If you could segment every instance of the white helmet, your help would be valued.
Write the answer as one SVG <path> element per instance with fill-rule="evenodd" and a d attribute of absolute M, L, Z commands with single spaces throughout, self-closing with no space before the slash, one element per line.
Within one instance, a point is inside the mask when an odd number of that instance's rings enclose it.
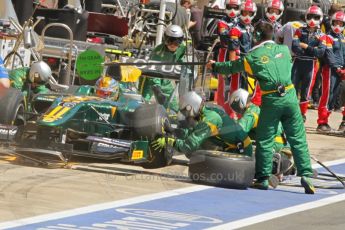
<path fill-rule="evenodd" d="M 29 73 L 29 78 L 30 82 L 35 83 L 44 83 L 48 81 L 52 73 L 51 69 L 48 65 L 48 64 L 43 61 L 39 61 L 35 62 L 31 65 Z"/>
<path fill-rule="evenodd" d="M 200 113 L 200 112 L 202 105 L 203 100 L 202 99 L 196 92 L 192 91 L 185 93 L 179 100 L 179 109 L 180 111 L 186 118 L 191 117 L 197 117 Z"/>
<path fill-rule="evenodd" d="M 249 92 L 245 90 L 240 88 L 232 93 L 229 100 L 230 107 L 237 113 L 242 114 L 245 112 L 247 104 L 250 99 L 249 94 Z"/>
<path fill-rule="evenodd" d="M 228 16 L 228 17 L 232 18 L 236 18 L 240 13 L 241 0 L 227 0 L 226 7 L 226 12 Z"/>
<path fill-rule="evenodd" d="M 282 16 L 284 9 L 284 4 L 279 0 L 270 0 L 265 8 L 265 14 L 268 20 L 272 22 L 278 21 L 281 16 Z M 279 14 L 274 13 L 269 13 L 270 8 L 271 9 L 274 9 L 279 10 Z"/>
<path fill-rule="evenodd" d="M 312 28 L 314 27 L 318 27 L 321 23 L 323 19 L 323 13 L 320 7 L 313 5 L 306 11 L 305 18 L 308 26 Z"/>
<path fill-rule="evenodd" d="M 246 0 L 246 1 L 242 3 L 240 9 L 241 13 L 239 17 L 242 22 L 247 25 L 251 24 L 251 23 L 255 16 L 257 11 L 257 7 L 255 3 L 250 0 Z M 244 16 L 242 15 L 242 11 L 248 11 L 252 14 Z"/>
<path fill-rule="evenodd" d="M 345 24 L 345 13 L 342 11 L 338 11 L 332 15 L 331 20 L 331 27 L 334 33 L 339 34 L 343 32 Z M 339 21 L 343 23 L 343 26 L 337 25 L 332 24 L 336 21 Z"/>
<path fill-rule="evenodd" d="M 165 41 L 166 43 L 173 42 L 178 43 L 176 44 L 181 44 L 183 42 L 183 38 L 184 34 L 182 28 L 180 26 L 176 25 L 171 25 L 167 27 L 165 31 Z"/>

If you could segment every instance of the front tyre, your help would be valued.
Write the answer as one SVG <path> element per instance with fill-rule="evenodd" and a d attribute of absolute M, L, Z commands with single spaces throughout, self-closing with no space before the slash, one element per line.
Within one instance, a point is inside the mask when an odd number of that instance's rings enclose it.
<path fill-rule="evenodd" d="M 149 155 L 148 162 L 141 164 L 142 167 L 148 169 L 161 168 L 167 166 L 171 164 L 174 150 L 171 148 L 167 147 L 167 148 L 160 151 L 154 150 L 150 144 L 149 151 Z"/>

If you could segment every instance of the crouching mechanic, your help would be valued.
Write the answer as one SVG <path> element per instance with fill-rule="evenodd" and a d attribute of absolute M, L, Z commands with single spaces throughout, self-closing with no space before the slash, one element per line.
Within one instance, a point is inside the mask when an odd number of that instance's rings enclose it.
<path fill-rule="evenodd" d="M 231 108 L 238 114 L 238 117 L 242 117 L 238 121 L 238 123 L 243 129 L 249 135 L 252 140 L 256 140 L 256 130 L 260 114 L 260 107 L 251 102 L 249 92 L 243 89 L 237 89 L 230 97 L 229 103 Z M 283 175 L 290 175 L 296 173 L 293 167 L 292 156 L 290 146 L 286 140 L 284 130 L 280 121 L 278 127 L 274 140 L 273 150 L 274 154 L 273 159 L 273 167 L 272 174 L 278 176 L 281 180 Z"/>
<path fill-rule="evenodd" d="M 251 98 L 250 97 L 249 92 L 243 89 L 237 89 L 231 96 L 229 102 L 232 109 L 241 117 L 238 121 L 238 123 L 243 129 L 247 133 L 249 133 L 249 135 L 252 140 L 256 140 L 256 130 L 260 114 L 260 107 L 251 102 Z M 276 152 L 280 152 L 284 147 L 288 147 L 288 143 L 285 139 L 283 128 L 281 122 L 279 122 L 277 132 L 274 141 L 273 150 Z"/>
<path fill-rule="evenodd" d="M 150 59 L 156 61 L 161 61 L 175 63 L 182 62 L 184 59 L 186 47 L 183 43 L 183 31 L 181 27 L 177 25 L 171 25 L 166 28 L 164 42 L 155 47 L 151 54 Z M 155 78 L 148 78 L 146 77 L 139 83 L 139 87 L 142 95 L 146 101 L 150 101 L 153 95 L 152 87 L 156 86 L 160 87 L 163 94 L 168 98 L 173 94 L 174 87 L 171 80 Z M 169 107 L 176 112 L 178 111 L 178 103 L 175 97 L 170 105 L 164 105 L 165 108 Z"/>
<path fill-rule="evenodd" d="M 9 78 L 8 73 L 4 66 L 3 60 L 0 57 L 0 98 L 5 95 L 6 90 L 10 87 L 10 82 Z"/>
<path fill-rule="evenodd" d="M 252 147 L 251 140 L 238 124 L 226 114 L 223 109 L 205 106 L 201 97 L 196 92 L 189 92 L 180 97 L 179 107 L 181 112 L 185 117 L 189 124 L 195 124 L 192 128 L 184 130 L 184 137 L 180 139 L 162 137 L 153 142 L 152 146 L 156 150 L 162 149 L 168 145 L 173 147 L 178 151 L 184 153 L 188 158 L 191 153 L 201 148 L 201 146 L 207 142 L 208 145 L 210 143 L 214 146 L 219 147 L 217 150 L 243 154 L 251 156 L 253 151 Z"/>
<path fill-rule="evenodd" d="M 265 22 L 261 22 L 256 25 L 254 32 L 254 38 L 256 45 L 248 54 L 235 61 L 224 62 L 222 63 L 211 61 L 206 66 L 216 72 L 227 74 L 231 74 L 236 72 L 245 71 L 257 79 L 262 90 L 262 105 L 257 128 L 256 137 L 257 144 L 255 157 L 256 157 L 256 180 L 254 187 L 267 190 L 269 186 L 268 180 L 272 171 L 272 160 L 274 139 L 280 122 L 282 123 L 286 136 L 287 140 L 290 144 L 298 175 L 301 176 L 301 183 L 307 194 L 315 194 L 315 189 L 310 178 L 313 174 L 302 116 L 299 109 L 297 96 L 291 81 L 291 56 L 288 47 L 283 45 L 279 45 L 272 41 L 273 32 L 273 28 L 271 24 Z"/>

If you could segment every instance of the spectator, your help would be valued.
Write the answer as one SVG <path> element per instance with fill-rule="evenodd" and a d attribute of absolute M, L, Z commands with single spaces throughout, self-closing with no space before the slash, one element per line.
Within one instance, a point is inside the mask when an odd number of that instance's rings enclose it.
<path fill-rule="evenodd" d="M 189 11 L 190 13 L 190 17 L 188 25 L 189 30 L 191 34 L 193 42 L 195 48 L 198 48 L 198 44 L 200 43 L 201 39 L 201 31 L 203 11 L 198 8 L 199 7 L 194 6 L 193 1 L 189 0 L 181 0 L 180 5 L 181 3 L 181 6 L 185 7 L 187 11 L 187 15 Z"/>

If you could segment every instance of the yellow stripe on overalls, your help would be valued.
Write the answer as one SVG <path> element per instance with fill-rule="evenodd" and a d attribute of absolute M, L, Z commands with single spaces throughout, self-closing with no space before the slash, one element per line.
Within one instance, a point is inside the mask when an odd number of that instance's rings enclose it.
<path fill-rule="evenodd" d="M 254 117 L 255 121 L 254 122 L 253 128 L 256 128 L 258 124 L 258 121 L 259 117 L 257 113 L 253 112 L 251 112 Z"/>
<path fill-rule="evenodd" d="M 246 72 L 251 75 L 253 75 L 253 73 L 252 69 L 249 64 L 246 58 L 244 58 L 244 66 L 245 72 Z"/>
<path fill-rule="evenodd" d="M 278 92 L 277 90 L 270 90 L 266 91 L 262 90 L 261 89 L 262 95 L 265 95 Z M 294 88 L 294 86 L 295 85 L 291 84 L 285 87 L 285 89 L 286 91 Z"/>
<path fill-rule="evenodd" d="M 276 142 L 281 144 L 285 144 L 285 140 L 284 139 L 282 136 L 276 136 L 274 140 Z"/>
<path fill-rule="evenodd" d="M 228 143 L 224 141 L 224 142 L 227 146 L 227 148 L 225 148 L 225 151 L 232 149 L 236 149 L 238 148 L 236 144 L 234 144 Z M 243 148 L 249 147 L 248 146 L 251 144 L 251 140 L 249 136 L 243 141 Z"/>
<path fill-rule="evenodd" d="M 218 128 L 217 126 L 209 122 L 206 122 L 206 123 L 209 127 L 211 131 L 211 135 L 214 136 L 215 136 L 219 133 Z"/>

